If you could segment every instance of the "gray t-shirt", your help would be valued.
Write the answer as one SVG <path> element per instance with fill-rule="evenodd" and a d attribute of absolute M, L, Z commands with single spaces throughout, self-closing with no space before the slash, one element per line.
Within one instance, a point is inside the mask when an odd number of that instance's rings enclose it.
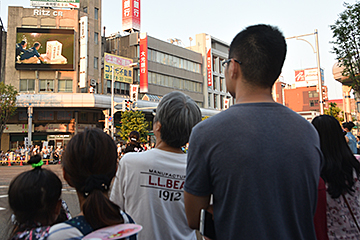
<path fill-rule="evenodd" d="M 284 106 L 276 103 L 248 103 L 233 105 L 227 110 L 200 123 L 193 129 L 190 139 L 188 154 L 188 161 L 185 185 L 185 191 L 196 196 L 206 196 L 213 193 L 215 230 L 217 235 L 217 239 L 277 239 L 300 239 L 309 240 L 316 239 L 313 223 L 313 217 L 316 209 L 318 181 L 320 177 L 322 155 L 318 135 L 314 127 L 298 114 Z"/>

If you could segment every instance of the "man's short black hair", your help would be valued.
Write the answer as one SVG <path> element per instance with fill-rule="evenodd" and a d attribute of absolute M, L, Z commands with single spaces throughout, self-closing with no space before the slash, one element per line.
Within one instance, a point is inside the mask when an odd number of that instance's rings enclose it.
<path fill-rule="evenodd" d="M 229 59 L 234 58 L 241 62 L 241 68 L 243 76 L 248 83 L 265 88 L 272 87 L 272 86 L 279 76 L 285 59 L 287 49 L 285 39 L 282 33 L 278 28 L 268 25 L 261 24 L 247 27 L 246 29 L 237 34 L 237 35 L 233 40 L 230 46 L 229 55 Z"/>
<path fill-rule="evenodd" d="M 39 42 L 35 42 L 33 46 L 33 47 L 37 48 L 36 47 L 40 46 L 40 43 Z"/>
<path fill-rule="evenodd" d="M 20 45 L 24 46 L 26 43 L 26 41 L 22 40 L 20 43 Z"/>

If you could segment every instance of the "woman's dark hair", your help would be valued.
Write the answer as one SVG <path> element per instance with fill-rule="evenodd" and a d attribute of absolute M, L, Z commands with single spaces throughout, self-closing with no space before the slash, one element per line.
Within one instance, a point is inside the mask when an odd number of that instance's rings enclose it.
<path fill-rule="evenodd" d="M 69 141 L 63 156 L 62 163 L 65 174 L 67 175 L 69 184 L 76 188 L 77 192 L 81 193 L 85 198 L 82 208 L 83 213 L 86 220 L 95 230 L 107 226 L 123 223 L 119 206 L 110 201 L 106 195 L 109 189 L 111 181 L 116 174 L 117 166 L 117 149 L 115 143 L 110 136 L 99 129 L 95 128 L 86 128 L 85 131 L 77 134 Z"/>
<path fill-rule="evenodd" d="M 132 131 L 131 133 L 130 131 L 129 137 L 132 142 L 138 142 L 140 138 L 140 135 L 138 131 Z"/>
<path fill-rule="evenodd" d="M 349 132 L 350 131 L 352 130 L 352 128 L 356 125 L 354 123 L 350 121 L 351 122 L 345 122 L 342 124 L 343 128 L 347 128 Z"/>
<path fill-rule="evenodd" d="M 324 157 L 325 163 L 321 172 L 321 176 L 328 185 L 327 191 L 334 199 L 338 198 L 343 194 L 348 193 L 352 195 L 354 191 L 354 171 L 358 177 L 359 176 L 360 170 L 360 164 L 351 151 L 346 142 L 343 132 L 339 123 L 335 118 L 329 115 L 322 115 L 313 119 L 312 123 L 318 131 L 320 139 L 321 147 Z"/>
<path fill-rule="evenodd" d="M 34 223 L 38 222 L 45 226 L 53 224 L 56 219 L 55 210 L 61 195 L 62 183 L 58 176 L 50 170 L 41 168 L 41 158 L 39 154 L 31 157 L 28 163 L 38 165 L 32 170 L 24 172 L 15 177 L 11 182 L 8 191 L 8 199 L 10 207 L 15 215 L 17 224 L 13 230 L 13 233 L 24 231 L 29 228 L 32 228 Z"/>

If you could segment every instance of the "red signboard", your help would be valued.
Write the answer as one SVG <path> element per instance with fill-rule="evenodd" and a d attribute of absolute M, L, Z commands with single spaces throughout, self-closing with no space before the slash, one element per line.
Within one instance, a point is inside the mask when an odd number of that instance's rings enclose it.
<path fill-rule="evenodd" d="M 209 49 L 207 53 L 207 74 L 208 86 L 212 86 L 212 80 L 213 82 L 212 75 L 212 62 L 211 53 L 211 49 Z"/>
<path fill-rule="evenodd" d="M 122 12 L 122 30 L 125 31 L 133 29 L 140 31 L 140 0 L 122 0 L 123 11 Z"/>
<path fill-rule="evenodd" d="M 139 65 L 140 73 L 140 93 L 144 93 L 148 92 L 148 47 L 147 34 L 145 33 L 141 33 L 140 36 L 140 67 Z"/>
<path fill-rule="evenodd" d="M 296 70 L 295 73 L 295 80 L 296 82 L 305 81 L 305 75 L 304 70 Z"/>

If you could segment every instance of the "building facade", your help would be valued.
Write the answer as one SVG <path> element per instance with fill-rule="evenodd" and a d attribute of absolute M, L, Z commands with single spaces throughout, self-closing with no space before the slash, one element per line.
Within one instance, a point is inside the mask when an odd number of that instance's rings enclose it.
<path fill-rule="evenodd" d="M 202 66 L 202 55 L 190 50 L 149 36 L 145 33 L 147 43 L 145 57 L 140 56 L 141 50 L 140 33 L 136 32 L 123 36 L 116 34 L 106 38 L 105 52 L 106 52 L 132 59 L 135 64 L 133 70 L 134 79 L 133 83 L 141 85 L 144 77 L 147 91 L 140 91 L 139 98 L 144 100 L 157 102 L 166 94 L 173 91 L 181 91 L 188 95 L 202 108 L 204 104 Z M 129 84 L 120 81 L 115 88 L 116 92 L 120 92 L 120 94 L 129 94 Z M 108 79 L 105 94 L 111 93 L 111 81 Z M 141 70 L 142 60 L 147 66 L 146 70 Z M 141 71 L 143 71 L 145 76 L 141 76 Z"/>
<path fill-rule="evenodd" d="M 17 103 L 18 109 L 15 115 L 9 121 L 2 137 L 1 149 L 6 150 L 24 144 L 24 138 L 28 136 L 29 117 L 32 121 L 32 140 L 34 145 L 46 141 L 51 145 L 58 146 L 66 144 L 73 135 L 87 127 L 100 127 L 104 124 L 98 121 L 103 118 L 102 110 L 109 107 L 111 99 L 104 99 L 89 93 L 90 83 L 95 83 L 96 91 L 101 91 L 101 38 L 100 34 L 101 26 L 101 0 L 80 0 L 80 8 L 71 8 L 61 9 L 42 7 L 31 8 L 17 7 L 9 7 L 6 49 L 5 72 L 5 83 L 15 86 L 19 93 Z M 41 57 L 25 56 L 15 48 L 22 40 L 28 44 L 22 48 L 28 51 L 27 55 L 36 49 Z M 83 36 L 87 37 L 85 47 L 80 45 Z M 78 23 L 83 19 L 87 20 L 82 25 Z M 85 59 L 85 68 L 81 63 Z"/>
<path fill-rule="evenodd" d="M 205 33 L 201 33 L 196 35 L 195 40 L 195 45 L 188 48 L 193 51 L 197 52 L 201 54 L 203 62 L 202 69 L 203 80 L 204 108 L 218 110 L 223 110 L 227 108 L 234 103 L 234 100 L 228 92 L 227 93 L 226 87 L 224 69 L 221 63 L 228 58 L 229 44 L 225 43 L 225 42 Z"/>

